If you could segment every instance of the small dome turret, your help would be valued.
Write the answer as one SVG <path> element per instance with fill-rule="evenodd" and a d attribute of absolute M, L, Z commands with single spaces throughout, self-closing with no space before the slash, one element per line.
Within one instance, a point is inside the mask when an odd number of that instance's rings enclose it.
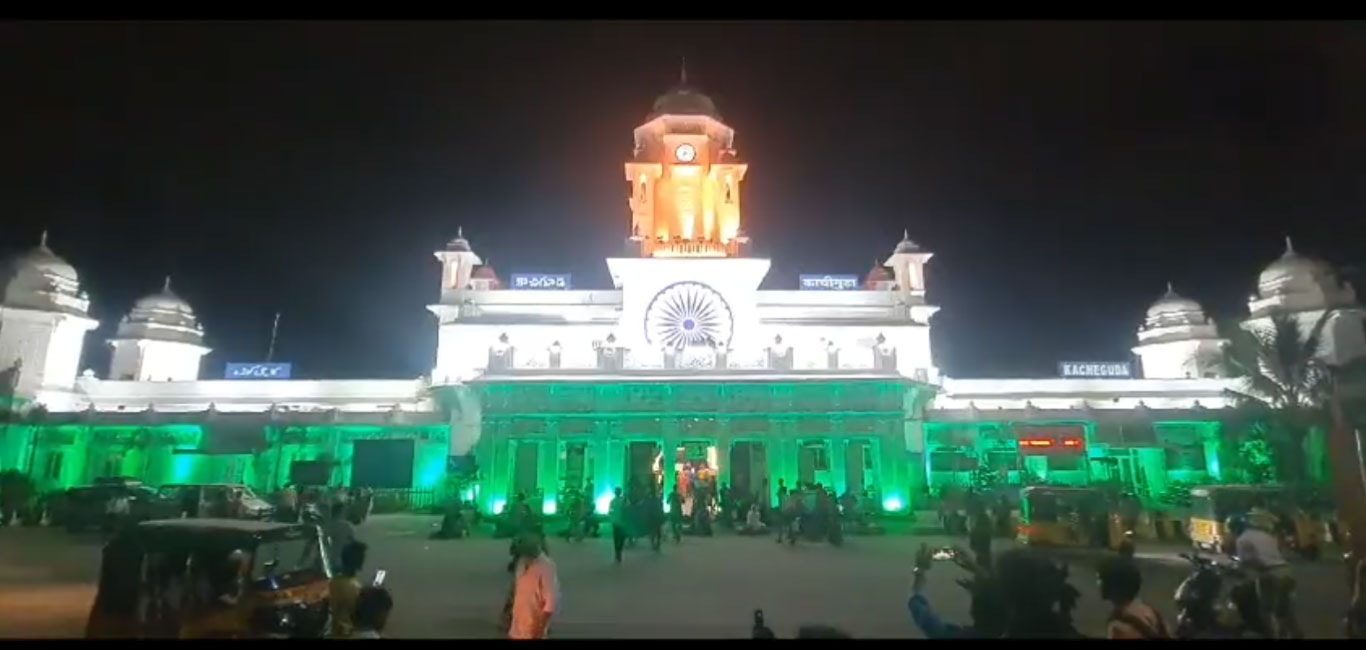
<path fill-rule="evenodd" d="M 172 291 L 170 278 L 166 277 L 162 290 L 138 300 L 128 314 L 120 323 L 116 331 L 115 340 L 157 340 L 201 345 L 203 341 L 203 330 L 189 304 Z"/>
<path fill-rule="evenodd" d="M 900 253 L 913 253 L 921 251 L 920 246 L 910 239 L 909 236 L 908 230 L 903 230 L 903 238 L 898 244 L 893 254 Z"/>
<path fill-rule="evenodd" d="M 1332 274 L 1331 268 L 1324 262 L 1301 254 L 1295 251 L 1291 239 L 1286 237 L 1286 250 L 1279 258 L 1271 263 L 1260 273 L 1258 281 L 1258 294 L 1264 298 L 1276 295 L 1310 292 L 1321 290 Z"/>
<path fill-rule="evenodd" d="M 88 297 L 80 290 L 78 274 L 74 268 L 47 246 L 47 232 L 43 231 L 37 246 L 11 260 L 3 297 L 4 304 L 17 307 L 72 313 L 84 316 L 88 310 Z"/>
<path fill-rule="evenodd" d="M 1197 302 L 1176 293 L 1169 281 L 1165 293 L 1147 309 L 1144 328 L 1150 330 L 1176 326 L 1199 325 L 1207 324 L 1208 320 L 1202 306 Z"/>

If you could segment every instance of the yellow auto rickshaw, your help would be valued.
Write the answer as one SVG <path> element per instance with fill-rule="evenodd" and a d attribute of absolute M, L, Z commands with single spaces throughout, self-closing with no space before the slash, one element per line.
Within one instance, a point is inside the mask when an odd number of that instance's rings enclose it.
<path fill-rule="evenodd" d="M 171 519 L 144 522 L 118 533 L 103 549 L 98 591 L 86 626 L 86 638 L 321 638 L 328 616 L 327 602 L 330 572 L 326 553 L 317 526 L 227 519 Z"/>
<path fill-rule="evenodd" d="M 1096 547 L 1118 550 L 1126 539 L 1122 524 L 1105 492 L 1096 489 L 1043 486 L 1025 487 L 1020 493 L 1020 516 L 1017 539 L 1021 543 L 1034 546 L 1071 547 Z"/>
<path fill-rule="evenodd" d="M 1254 508 L 1266 511 L 1274 516 L 1274 532 L 1293 550 L 1310 559 L 1316 558 L 1321 550 L 1321 527 L 1304 510 L 1294 505 L 1283 488 L 1275 486 L 1231 485 L 1197 486 L 1191 490 L 1192 504 L 1188 528 L 1191 541 L 1197 549 L 1227 554 L 1233 554 L 1234 539 L 1227 527 L 1227 520 L 1234 515 L 1247 516 Z"/>

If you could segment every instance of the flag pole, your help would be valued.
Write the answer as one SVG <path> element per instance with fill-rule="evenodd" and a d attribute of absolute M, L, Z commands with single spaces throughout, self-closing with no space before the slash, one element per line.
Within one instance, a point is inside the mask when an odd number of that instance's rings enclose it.
<path fill-rule="evenodd" d="M 268 363 L 272 362 L 275 350 L 278 333 L 278 329 L 281 315 L 280 312 L 276 312 L 274 316 L 272 328 L 269 343 L 268 351 L 266 357 L 266 362 Z"/>

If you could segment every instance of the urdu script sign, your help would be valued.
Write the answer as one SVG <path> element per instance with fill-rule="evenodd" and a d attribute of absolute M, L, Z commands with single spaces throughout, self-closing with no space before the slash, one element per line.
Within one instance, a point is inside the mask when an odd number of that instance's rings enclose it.
<path fill-rule="evenodd" d="M 288 363 L 230 363 L 226 364 L 225 379 L 251 379 L 255 380 L 266 379 L 289 379 L 291 375 L 292 365 Z"/>

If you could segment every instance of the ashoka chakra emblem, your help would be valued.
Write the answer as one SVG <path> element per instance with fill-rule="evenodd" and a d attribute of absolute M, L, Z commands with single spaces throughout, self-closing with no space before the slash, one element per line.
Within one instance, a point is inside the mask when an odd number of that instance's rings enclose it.
<path fill-rule="evenodd" d="M 645 312 L 645 333 L 647 341 L 653 345 L 673 349 L 679 349 L 691 346 L 710 345 L 725 346 L 730 341 L 733 331 L 733 316 L 730 308 L 720 294 L 705 284 L 688 281 L 668 285 L 652 299 Z"/>

